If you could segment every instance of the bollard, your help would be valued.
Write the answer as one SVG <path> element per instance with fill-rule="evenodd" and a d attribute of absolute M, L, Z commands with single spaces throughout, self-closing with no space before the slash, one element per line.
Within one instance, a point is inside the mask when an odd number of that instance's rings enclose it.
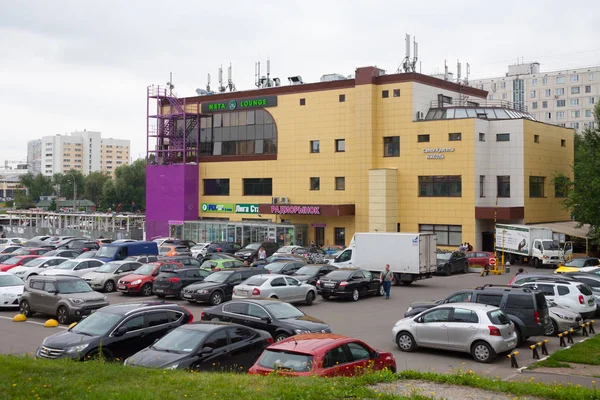
<path fill-rule="evenodd" d="M 547 355 L 549 354 L 547 349 L 546 345 L 549 341 L 550 340 L 546 339 L 545 340 L 541 342 L 542 354 L 543 355 Z"/>
<path fill-rule="evenodd" d="M 582 335 L 587 337 L 588 335 L 589 337 L 587 329 L 586 327 L 587 325 L 586 323 L 582 323 L 581 325 L 580 323 L 580 326 L 582 330 Z"/>
<path fill-rule="evenodd" d="M 565 344 L 564 336 L 565 334 L 563 333 L 559 333 L 558 336 L 560 340 L 559 346 L 562 347 L 566 347 L 566 342 Z"/>
<path fill-rule="evenodd" d="M 588 321 L 589 327 L 589 333 L 595 334 L 595 331 L 593 327 L 593 322 L 594 324 L 595 320 L 590 320 L 592 321 Z"/>
<path fill-rule="evenodd" d="M 514 352 L 506 356 L 511 360 L 511 368 L 519 368 L 516 357 L 519 353 L 518 351 L 514 351 Z"/>
<path fill-rule="evenodd" d="M 573 344 L 574 342 L 572 335 L 573 332 L 574 334 L 574 330 L 572 328 L 568 331 L 567 332 L 567 341 L 569 344 Z"/>
<path fill-rule="evenodd" d="M 533 354 L 533 358 L 536 359 L 540 359 L 539 352 L 538 354 L 537 348 L 537 344 L 533 344 L 535 345 L 531 345 L 530 347 L 532 350 Z"/>

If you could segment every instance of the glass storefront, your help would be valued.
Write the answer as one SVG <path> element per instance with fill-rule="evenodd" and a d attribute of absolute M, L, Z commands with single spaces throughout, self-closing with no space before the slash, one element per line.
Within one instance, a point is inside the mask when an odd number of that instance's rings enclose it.
<path fill-rule="evenodd" d="M 276 242 L 281 246 L 288 245 L 307 245 L 308 233 L 308 225 L 293 225 L 266 223 L 206 221 L 191 221 L 189 222 L 184 222 L 182 236 L 180 237 L 199 243 L 218 241 L 228 241 L 235 242 L 242 246 L 255 242 L 271 241 Z M 169 231 L 174 232 L 173 225 Z"/>

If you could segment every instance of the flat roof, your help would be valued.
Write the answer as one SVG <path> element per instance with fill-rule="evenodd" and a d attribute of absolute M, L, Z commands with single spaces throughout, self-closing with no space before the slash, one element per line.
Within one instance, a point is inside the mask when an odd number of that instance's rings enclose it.
<path fill-rule="evenodd" d="M 581 238 L 589 238 L 589 233 L 590 225 L 586 224 L 581 224 L 575 221 L 564 221 L 560 222 L 553 222 L 534 224 L 529 224 L 526 226 L 531 227 L 548 228 L 555 232 L 559 233 L 563 233 L 570 236 Z"/>

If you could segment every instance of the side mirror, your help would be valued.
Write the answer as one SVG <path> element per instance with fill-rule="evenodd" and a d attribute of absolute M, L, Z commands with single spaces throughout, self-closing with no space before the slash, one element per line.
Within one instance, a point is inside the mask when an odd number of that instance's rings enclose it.
<path fill-rule="evenodd" d="M 415 319 L 415 322 L 420 323 L 424 322 L 423 321 L 423 318 L 421 317 L 419 317 Z"/>
<path fill-rule="evenodd" d="M 57 290 L 49 290 L 48 293 L 56 295 L 58 292 Z"/>
<path fill-rule="evenodd" d="M 211 354 L 213 352 L 213 348 L 209 347 L 205 347 L 201 350 L 201 354 Z"/>
<path fill-rule="evenodd" d="M 260 318 L 261 320 L 267 322 L 265 323 L 270 324 L 272 322 L 271 318 L 267 316 L 264 316 Z"/>
<path fill-rule="evenodd" d="M 157 271 L 153 273 L 152 276 L 155 277 L 159 275 L 160 271 Z"/>
<path fill-rule="evenodd" d="M 122 336 L 127 333 L 128 329 L 126 327 L 122 326 L 121 326 L 114 332 L 114 336 L 118 337 L 121 336 Z"/>

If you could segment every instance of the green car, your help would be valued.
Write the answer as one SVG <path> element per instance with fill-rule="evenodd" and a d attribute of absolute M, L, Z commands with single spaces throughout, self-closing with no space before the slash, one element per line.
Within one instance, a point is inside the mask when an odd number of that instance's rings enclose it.
<path fill-rule="evenodd" d="M 236 268 L 240 268 L 244 267 L 244 263 L 242 261 L 230 259 L 216 259 L 212 260 L 208 260 L 202 263 L 200 269 L 213 270 L 219 270 Z"/>

